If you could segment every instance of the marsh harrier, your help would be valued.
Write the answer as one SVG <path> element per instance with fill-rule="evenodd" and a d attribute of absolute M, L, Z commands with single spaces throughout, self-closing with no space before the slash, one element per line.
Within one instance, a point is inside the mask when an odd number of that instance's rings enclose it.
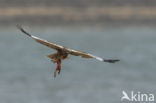
<path fill-rule="evenodd" d="M 56 75 L 57 71 L 59 75 L 60 74 L 61 68 L 61 61 L 67 59 L 69 54 L 72 55 L 76 56 L 80 56 L 84 58 L 93 58 L 95 59 L 103 62 L 114 63 L 120 61 L 117 59 L 104 59 L 100 57 L 84 52 L 74 50 L 60 45 L 50 42 L 46 41 L 48 40 L 41 39 L 37 37 L 32 35 L 25 31 L 22 27 L 18 25 L 19 26 L 17 26 L 19 30 L 36 41 L 39 43 L 44 45 L 48 47 L 56 50 L 57 52 L 46 56 L 49 58 L 50 58 L 53 63 L 57 63 L 57 66 L 54 73 L 54 77 L 56 77 Z"/>

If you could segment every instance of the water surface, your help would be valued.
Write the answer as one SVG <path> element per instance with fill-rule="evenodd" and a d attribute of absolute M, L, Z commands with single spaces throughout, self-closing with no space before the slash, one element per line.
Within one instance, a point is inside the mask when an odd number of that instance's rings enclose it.
<path fill-rule="evenodd" d="M 90 59 L 90 60 L 78 57 L 70 56 L 70 60 L 63 61 L 62 69 L 61 74 L 54 79 L 53 76 L 53 72 L 56 66 L 55 64 L 51 63 L 49 59 L 44 56 L 55 52 L 55 50 L 50 49 L 35 42 L 31 39 L 27 37 L 15 28 L 7 28 L 9 29 L 0 28 L 0 84 L 0 102 L 3 103 L 121 103 L 120 99 L 122 94 L 123 89 L 128 92 L 133 91 L 139 91 L 143 93 L 156 93 L 156 80 L 155 82 L 156 74 L 155 76 L 156 68 L 156 32 L 155 28 L 139 27 L 105 28 L 87 28 L 79 27 L 81 28 L 67 27 L 54 27 L 40 28 L 42 27 L 30 28 L 26 27 L 27 31 L 28 31 L 37 36 L 62 45 L 78 50 L 91 53 L 105 58 L 111 58 L 120 59 L 121 61 L 115 64 L 111 64 L 105 63 Z"/>

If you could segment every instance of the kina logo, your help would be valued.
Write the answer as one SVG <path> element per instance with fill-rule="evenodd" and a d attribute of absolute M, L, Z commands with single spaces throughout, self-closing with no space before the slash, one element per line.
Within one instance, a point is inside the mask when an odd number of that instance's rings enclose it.
<path fill-rule="evenodd" d="M 123 91 L 122 90 L 122 94 L 121 101 L 130 101 L 134 102 L 132 101 L 137 102 L 141 102 L 146 103 L 149 102 L 147 103 L 151 102 L 149 103 L 154 103 L 154 94 L 150 93 L 144 93 L 131 91 L 129 94 L 127 92 Z"/>

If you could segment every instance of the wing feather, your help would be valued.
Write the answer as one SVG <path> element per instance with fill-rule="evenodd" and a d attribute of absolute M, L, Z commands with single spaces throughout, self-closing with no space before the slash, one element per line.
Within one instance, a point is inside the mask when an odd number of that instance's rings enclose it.
<path fill-rule="evenodd" d="M 84 58 L 93 58 L 93 56 L 87 53 L 79 51 L 74 50 L 69 48 L 65 48 L 65 51 L 72 55 L 76 56 L 80 56 Z"/>
<path fill-rule="evenodd" d="M 54 44 L 56 43 L 49 42 L 46 40 L 41 39 L 35 36 L 32 36 L 33 39 L 39 43 L 51 48 L 57 50 L 62 50 L 64 47 L 60 45 Z"/>
<path fill-rule="evenodd" d="M 24 30 L 21 26 L 17 25 L 18 29 L 25 34 L 32 38 L 39 43 L 51 48 L 57 50 L 61 50 L 69 54 L 76 56 L 80 56 L 84 58 L 94 58 L 95 59 L 103 62 L 114 63 L 120 61 L 117 59 L 104 59 L 100 57 L 92 55 L 92 54 L 87 53 L 79 51 L 74 50 L 69 48 L 64 47 L 60 45 L 54 44 L 56 43 L 48 42 L 48 41 L 37 37 L 30 34 Z"/>
<path fill-rule="evenodd" d="M 66 52 L 67 50 L 69 54 L 76 56 L 80 56 L 84 58 L 94 58 L 95 59 L 103 62 L 114 63 L 120 61 L 117 59 L 104 59 L 100 57 L 87 53 L 74 50 L 67 48 L 66 47 Z"/>
<path fill-rule="evenodd" d="M 56 43 L 48 42 L 48 41 L 37 37 L 30 34 L 24 30 L 21 26 L 17 25 L 18 29 L 25 34 L 32 38 L 39 43 L 51 48 L 56 50 L 60 50 L 64 48 L 63 46 L 55 44 Z"/>

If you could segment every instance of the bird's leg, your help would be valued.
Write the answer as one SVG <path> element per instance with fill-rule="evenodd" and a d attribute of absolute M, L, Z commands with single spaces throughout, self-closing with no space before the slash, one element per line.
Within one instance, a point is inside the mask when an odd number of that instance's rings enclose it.
<path fill-rule="evenodd" d="M 57 65 L 56 69 L 54 73 L 54 77 L 56 77 L 56 73 L 58 70 L 58 74 L 60 74 L 61 68 L 61 59 L 59 59 L 56 61 Z"/>

